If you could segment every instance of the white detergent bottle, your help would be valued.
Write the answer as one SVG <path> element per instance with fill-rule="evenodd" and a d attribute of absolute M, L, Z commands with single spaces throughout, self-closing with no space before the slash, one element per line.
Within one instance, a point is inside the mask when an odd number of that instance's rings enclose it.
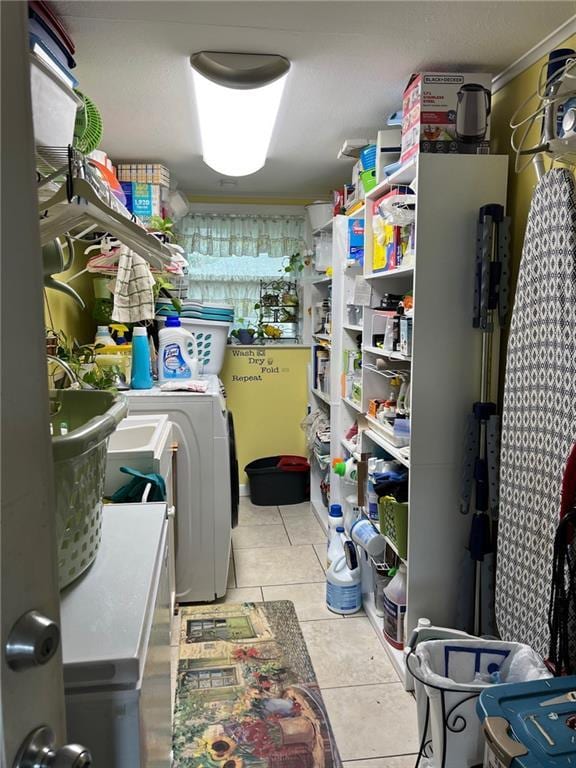
<path fill-rule="evenodd" d="M 198 378 L 199 366 L 198 350 L 194 334 L 182 328 L 178 317 L 167 317 L 165 327 L 159 331 L 158 378 L 160 382 L 188 381 Z M 192 356 L 189 351 L 189 344 L 194 349 Z"/>
<path fill-rule="evenodd" d="M 384 601 L 384 618 L 383 622 L 385 639 L 395 648 L 399 650 L 403 649 L 405 642 L 405 619 L 406 607 L 407 573 L 406 565 L 401 563 L 397 572 L 387 586 L 383 589 Z"/>
<path fill-rule="evenodd" d="M 344 527 L 340 525 L 330 530 L 327 551 L 327 568 L 330 568 L 331 564 L 343 556 L 344 556 L 344 544 L 343 540 L 344 532 Z"/>
<path fill-rule="evenodd" d="M 337 558 L 331 565 L 326 574 L 326 600 L 327 608 L 332 612 L 344 615 L 358 612 L 362 606 L 362 596 L 361 573 L 355 547 L 352 542 L 346 541 L 344 545 L 344 554 Z"/>

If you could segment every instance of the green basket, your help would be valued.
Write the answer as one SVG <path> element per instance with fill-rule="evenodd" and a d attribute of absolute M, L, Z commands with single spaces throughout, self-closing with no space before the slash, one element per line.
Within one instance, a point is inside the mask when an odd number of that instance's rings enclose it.
<path fill-rule="evenodd" d="M 379 505 L 380 529 L 382 534 L 390 541 L 401 559 L 407 559 L 408 517 L 408 502 L 397 502 L 394 497 L 390 496 L 380 498 Z"/>
<path fill-rule="evenodd" d="M 365 193 L 367 193 L 373 189 L 376 185 L 376 172 L 375 168 L 370 170 L 360 172 L 360 177 Z"/>

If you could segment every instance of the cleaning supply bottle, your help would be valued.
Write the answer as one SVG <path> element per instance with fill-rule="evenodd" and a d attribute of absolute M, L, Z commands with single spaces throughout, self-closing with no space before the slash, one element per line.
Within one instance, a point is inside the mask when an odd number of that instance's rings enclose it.
<path fill-rule="evenodd" d="M 351 525 L 349 532 L 351 539 L 367 552 L 370 556 L 375 557 L 380 555 L 385 551 L 386 542 L 384 538 L 370 520 L 366 516 L 362 515 Z"/>
<path fill-rule="evenodd" d="M 360 610 L 362 606 L 361 574 L 355 546 L 348 540 L 344 545 L 344 552 L 332 563 L 327 572 L 326 577 L 327 584 L 326 589 L 326 602 L 329 610 L 342 615 L 354 613 Z"/>
<path fill-rule="evenodd" d="M 405 564 L 401 563 L 395 575 L 383 591 L 384 597 L 384 637 L 395 649 L 402 650 L 406 641 L 405 634 L 406 593 L 407 569 Z"/>
<path fill-rule="evenodd" d="M 344 526 L 338 526 L 330 532 L 330 538 L 328 539 L 327 560 L 327 568 L 329 569 L 332 563 L 334 562 L 344 555 L 344 541 L 343 543 L 344 530 Z"/>
<path fill-rule="evenodd" d="M 152 389 L 153 383 L 151 372 L 150 354 L 146 328 L 142 326 L 137 326 L 133 328 L 132 347 L 131 387 L 133 389 Z"/>
<path fill-rule="evenodd" d="M 160 382 L 197 379 L 199 370 L 198 351 L 194 334 L 182 328 L 180 318 L 171 316 L 166 318 L 166 325 L 159 332 L 158 377 Z M 189 351 L 190 345 L 194 351 L 192 356 Z"/>
<path fill-rule="evenodd" d="M 109 327 L 105 325 L 97 325 L 97 330 L 95 338 L 95 344 L 99 345 L 108 346 L 115 346 L 116 343 L 112 337 L 109 332 Z"/>
<path fill-rule="evenodd" d="M 343 526 L 344 523 L 343 518 L 342 508 L 340 504 L 335 503 L 330 506 L 329 511 L 329 516 L 328 520 L 329 532 L 339 526 Z"/>

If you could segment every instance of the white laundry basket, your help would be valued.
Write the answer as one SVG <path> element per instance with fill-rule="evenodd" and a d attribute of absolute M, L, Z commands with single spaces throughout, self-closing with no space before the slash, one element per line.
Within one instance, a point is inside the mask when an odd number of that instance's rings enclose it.
<path fill-rule="evenodd" d="M 418 709 L 422 708 L 423 698 L 427 704 L 424 728 L 420 729 L 420 757 L 419 768 L 471 768 L 482 764 L 484 744 L 481 724 L 476 712 L 476 701 L 482 689 L 493 684 L 489 681 L 491 673 L 498 672 L 500 682 L 517 682 L 546 678 L 551 676 L 539 655 L 529 646 L 518 643 L 473 638 L 469 640 L 435 640 L 420 642 L 407 658 L 408 669 L 415 679 L 415 687 Z"/>
<path fill-rule="evenodd" d="M 225 352 L 231 323 L 180 317 L 182 326 L 194 334 L 198 348 L 201 374 L 212 374 L 219 375 L 223 365 Z"/>

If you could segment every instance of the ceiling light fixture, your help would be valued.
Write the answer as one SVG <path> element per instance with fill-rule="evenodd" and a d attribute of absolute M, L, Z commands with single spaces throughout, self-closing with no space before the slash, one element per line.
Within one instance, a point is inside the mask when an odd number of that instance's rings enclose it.
<path fill-rule="evenodd" d="M 287 76 L 290 66 L 289 60 L 279 55 L 201 52 L 191 55 L 195 92 L 199 119 L 204 162 L 217 172 L 229 176 L 244 176 L 260 170 L 264 165 Z"/>

